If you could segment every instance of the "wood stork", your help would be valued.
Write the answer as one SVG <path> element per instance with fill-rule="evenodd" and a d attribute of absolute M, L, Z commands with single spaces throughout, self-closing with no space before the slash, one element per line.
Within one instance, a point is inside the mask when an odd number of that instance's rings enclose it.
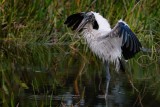
<path fill-rule="evenodd" d="M 75 30 L 81 34 L 87 42 L 88 45 L 93 52 L 101 59 L 102 59 L 106 67 L 106 91 L 105 98 L 107 97 L 108 93 L 108 89 L 111 76 L 110 75 L 109 67 L 109 63 L 114 63 L 115 67 L 115 70 L 118 71 L 120 70 L 122 66 L 121 61 L 123 57 L 126 61 L 127 60 L 135 56 L 135 54 L 139 52 L 140 51 L 142 47 L 141 44 L 136 36 L 131 30 L 128 25 L 124 21 L 120 20 L 118 22 L 112 30 L 108 21 L 108 20 L 103 17 L 98 13 L 92 11 L 90 12 L 82 12 L 71 15 L 67 18 L 64 24 L 68 25 L 66 26 L 72 28 L 72 30 Z"/>

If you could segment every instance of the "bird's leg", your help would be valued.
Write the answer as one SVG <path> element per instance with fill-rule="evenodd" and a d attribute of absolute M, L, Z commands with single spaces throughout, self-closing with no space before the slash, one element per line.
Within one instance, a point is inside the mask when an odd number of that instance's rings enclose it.
<path fill-rule="evenodd" d="M 106 100 L 108 95 L 108 91 L 111 75 L 110 77 L 109 64 L 108 62 L 105 62 L 105 66 L 106 74 L 106 89 L 105 98 Z"/>

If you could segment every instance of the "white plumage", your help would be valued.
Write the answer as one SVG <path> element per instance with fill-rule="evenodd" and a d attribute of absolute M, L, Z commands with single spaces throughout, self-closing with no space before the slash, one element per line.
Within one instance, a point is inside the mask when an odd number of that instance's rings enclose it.
<path fill-rule="evenodd" d="M 103 17 L 98 13 L 94 12 L 90 11 L 92 12 L 85 12 L 74 14 L 68 17 L 65 23 L 66 24 L 70 27 L 73 26 L 73 30 L 81 31 L 82 36 L 83 35 L 87 42 L 91 50 L 100 58 L 105 62 L 110 62 L 114 63 L 116 67 L 116 71 L 118 71 L 120 67 L 120 62 L 123 53 L 123 55 L 125 59 L 128 59 L 132 57 L 138 52 L 140 51 L 141 45 L 134 33 L 130 30 L 129 26 L 124 21 L 120 20 L 118 22 L 114 28 L 112 30 L 108 21 L 108 20 Z M 96 27 L 97 25 L 98 27 L 98 28 Z"/>
<path fill-rule="evenodd" d="M 95 17 L 95 19 L 97 22 L 99 26 L 99 27 L 98 31 L 103 32 L 103 31 L 106 32 L 106 33 L 111 31 L 111 28 L 109 23 L 107 19 L 103 18 L 99 13 L 93 12 L 91 10 L 91 13 L 93 13 Z"/>
<path fill-rule="evenodd" d="M 117 37 L 108 37 L 105 39 L 103 39 L 103 37 L 107 35 L 107 34 L 112 31 L 111 30 L 110 26 L 107 20 L 102 17 L 102 16 L 98 14 L 100 13 L 91 12 L 94 14 L 96 20 L 99 25 L 99 29 L 97 30 L 93 29 L 93 25 L 92 27 L 90 23 L 89 23 L 84 26 L 88 29 L 84 29 L 82 32 L 82 34 L 86 40 L 90 48 L 97 56 L 103 60 L 103 62 L 105 61 L 109 61 L 115 64 L 116 66 L 116 71 L 120 70 L 119 69 L 119 57 L 121 60 L 121 45 L 122 40 L 121 39 L 123 38 L 117 39 Z M 101 38 L 102 37 L 102 40 Z"/>

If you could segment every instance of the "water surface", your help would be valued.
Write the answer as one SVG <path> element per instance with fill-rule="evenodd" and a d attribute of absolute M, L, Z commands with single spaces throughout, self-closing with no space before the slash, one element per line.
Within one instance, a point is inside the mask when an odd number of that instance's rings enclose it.
<path fill-rule="evenodd" d="M 124 73 L 116 74 L 118 73 L 112 73 L 112 78 L 110 83 L 108 99 L 106 101 L 104 97 L 105 91 L 105 83 L 106 85 L 105 79 L 105 75 L 102 75 L 102 77 L 97 76 L 93 77 L 97 79 L 91 80 L 83 79 L 81 76 L 81 80 L 78 80 L 76 86 L 75 78 L 75 74 L 71 75 L 69 75 L 67 79 L 65 77 L 65 84 L 62 86 L 58 86 L 53 90 L 51 89 L 53 89 L 51 85 L 45 85 L 43 84 L 41 88 L 33 90 L 33 89 L 25 89 L 23 95 L 20 95 L 18 101 L 19 101 L 18 105 L 25 107 L 32 106 L 42 106 L 63 107 L 112 107 L 142 107 L 140 106 L 146 107 L 150 107 L 154 105 L 154 107 L 159 107 L 160 102 L 156 102 L 151 94 L 151 92 L 145 92 L 148 94 L 146 94 L 144 99 L 136 92 L 135 91 L 131 85 L 131 84 L 127 78 L 126 74 Z M 43 73 L 43 75 L 48 75 L 47 73 Z M 49 77 L 48 80 L 52 79 L 54 79 Z M 144 100 L 141 102 L 142 98 Z M 38 75 L 38 74 L 39 73 L 35 74 Z M 136 85 L 136 83 L 133 84 Z"/>

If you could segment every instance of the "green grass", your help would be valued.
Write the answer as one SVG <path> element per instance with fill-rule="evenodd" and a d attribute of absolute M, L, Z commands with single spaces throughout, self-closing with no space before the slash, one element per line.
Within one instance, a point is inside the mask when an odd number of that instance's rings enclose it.
<path fill-rule="evenodd" d="M 71 30 L 66 28 L 63 23 L 68 16 L 74 13 L 88 10 L 98 12 L 108 19 L 113 27 L 117 22 L 121 18 L 127 22 L 140 40 L 143 46 L 152 50 L 152 52 L 146 53 L 141 52 L 133 59 L 128 62 L 128 71 L 127 69 L 128 80 L 132 83 L 138 83 L 140 86 L 145 80 L 147 89 L 153 91 L 153 95 L 160 101 L 160 54 L 156 51 L 160 49 L 160 1 L 158 0 L 110 0 L 103 0 L 97 1 L 91 5 L 91 9 L 87 7 L 91 4 L 92 0 L 73 0 L 69 1 L 57 0 L 23 0 L 25 1 L 17 0 L 1 0 L 0 3 L 0 73 L 1 80 L 0 97 L 2 100 L 0 103 L 4 106 L 11 106 L 13 107 L 19 103 L 15 98 L 23 93 L 24 89 L 30 89 L 29 85 L 32 84 L 32 89 L 34 86 L 34 90 L 38 91 L 40 87 L 46 87 L 42 84 L 52 84 L 52 89 L 55 90 L 57 85 L 63 87 L 65 79 L 69 78 L 69 75 L 75 73 L 80 72 L 81 76 L 91 80 L 97 73 L 96 71 L 102 71 L 102 67 L 99 59 L 92 54 L 82 39 L 78 39 Z M 141 93 L 141 87 L 135 86 L 139 92 L 143 96 L 144 93 Z M 38 71 L 42 72 L 42 75 L 34 77 Z M 103 72 L 98 72 L 99 76 Z M 74 71 L 73 68 L 79 68 Z M 49 79 L 46 77 L 51 76 Z M 45 73 L 47 71 L 50 73 Z"/>

